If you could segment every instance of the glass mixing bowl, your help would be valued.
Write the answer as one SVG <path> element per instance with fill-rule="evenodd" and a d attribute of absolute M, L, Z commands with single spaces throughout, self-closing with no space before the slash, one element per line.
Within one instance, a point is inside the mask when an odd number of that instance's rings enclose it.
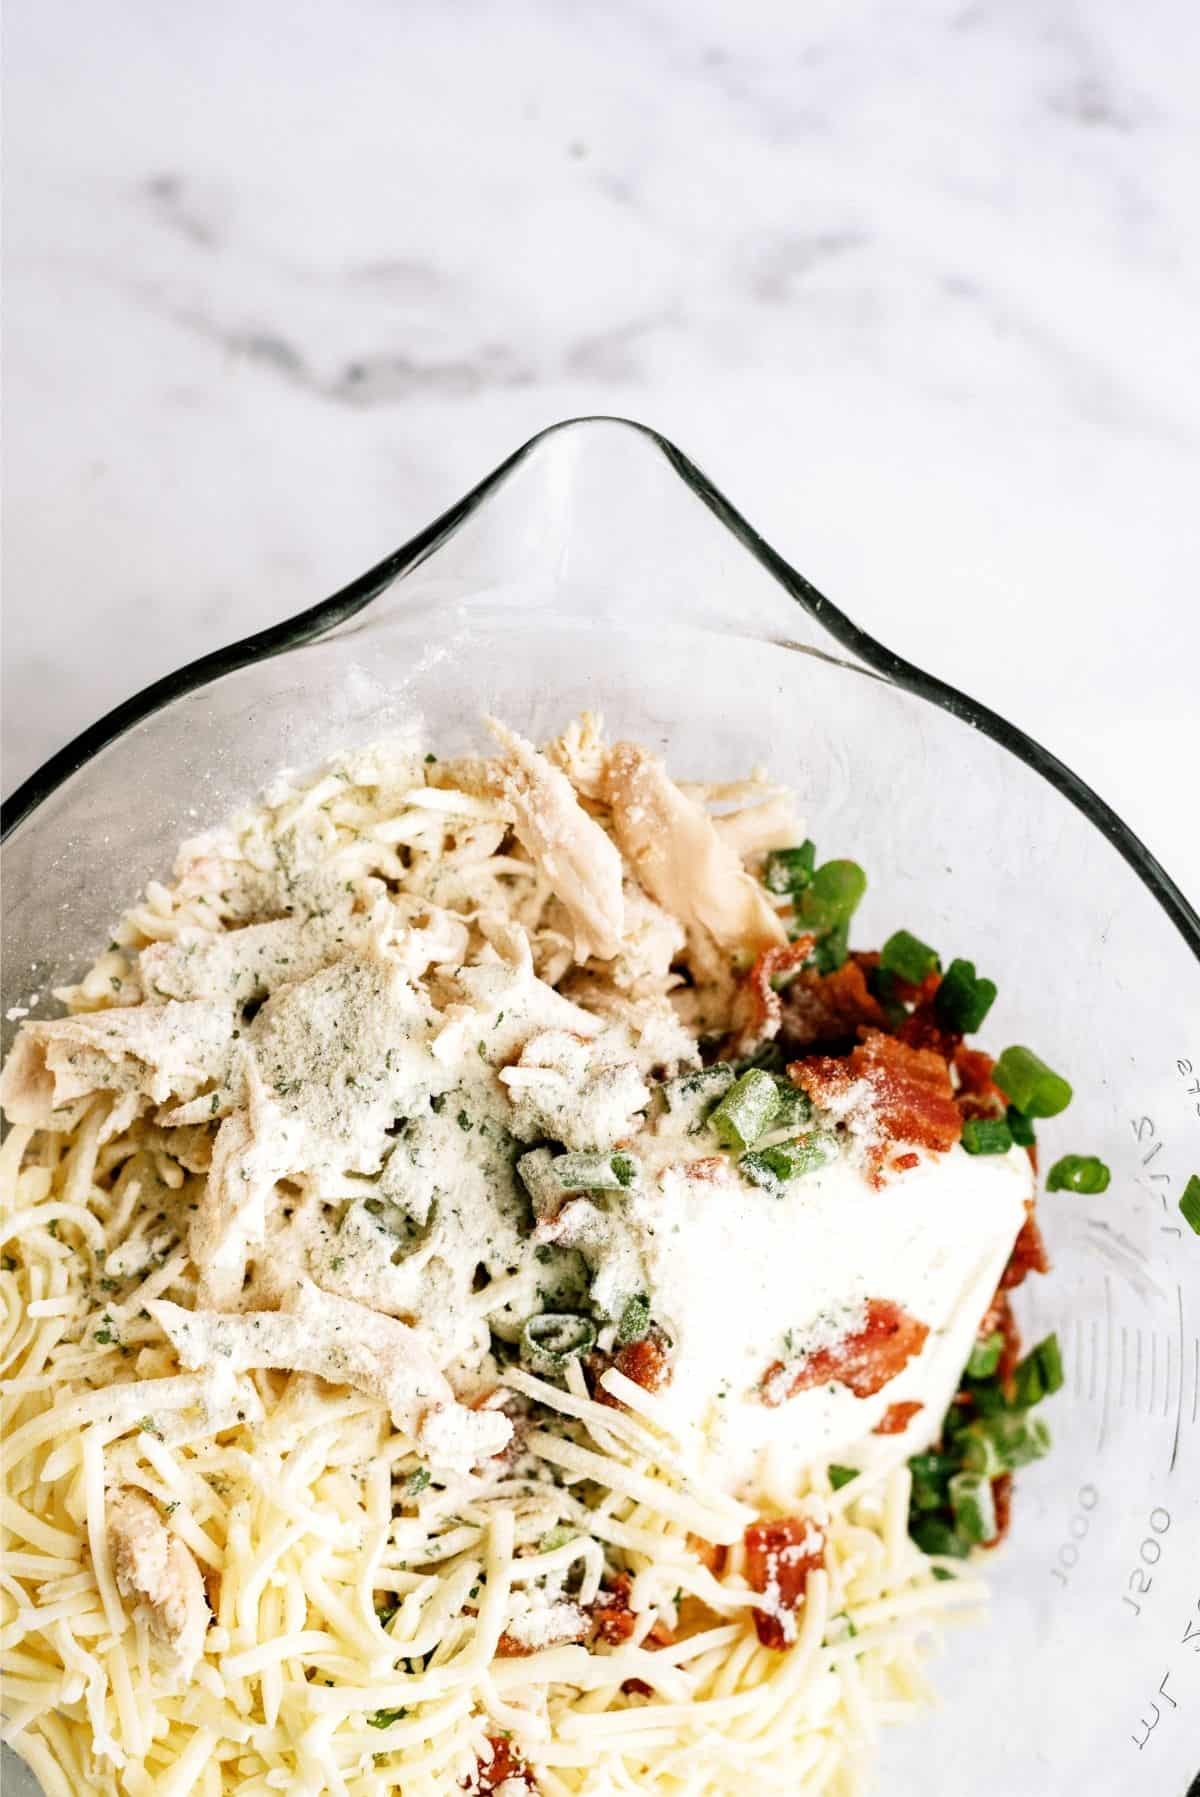
<path fill-rule="evenodd" d="M 1177 1209 L 1187 1177 L 1200 1169 L 1200 918 L 1150 855 L 1094 793 L 1019 731 L 872 641 L 781 560 L 678 450 L 648 430 L 612 419 L 561 425 L 535 438 L 412 542 L 326 603 L 156 684 L 80 737 L 20 790 L 8 809 L 4 1006 L 48 1007 L 51 987 L 78 975 L 143 882 L 169 870 L 177 843 L 253 797 L 282 766 L 303 766 L 414 721 L 446 753 L 480 745 L 484 711 L 541 740 L 584 707 L 601 708 L 611 729 L 667 751 L 677 775 L 724 778 L 761 763 L 792 784 L 822 854 L 855 856 L 871 878 L 855 935 L 872 945 L 902 924 L 950 955 L 965 953 L 1000 984 L 986 1042 L 1027 1042 L 1075 1083 L 1072 1109 L 1042 1130 L 1043 1153 L 1098 1152 L 1114 1172 L 1104 1196 L 1046 1195 L 1040 1209 L 1055 1268 L 1018 1294 L 1029 1337 L 1059 1331 L 1068 1383 L 1048 1407 L 1055 1452 L 1020 1476 L 1012 1537 L 987 1566 L 995 1597 L 990 1626 L 958 1633 L 936 1674 L 945 1702 L 927 1723 L 888 1733 L 879 1789 L 923 1797 L 932 1789 L 981 1797 L 1184 1796 L 1200 1762 L 1200 1243 Z M 8 1759 L 5 1792 L 32 1791 Z"/>

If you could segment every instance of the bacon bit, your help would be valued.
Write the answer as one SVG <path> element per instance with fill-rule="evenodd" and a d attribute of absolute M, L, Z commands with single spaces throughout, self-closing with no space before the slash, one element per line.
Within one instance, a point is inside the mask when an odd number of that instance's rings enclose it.
<path fill-rule="evenodd" d="M 887 1436 L 903 1433 L 909 1423 L 924 1407 L 921 1401 L 906 1401 L 892 1404 L 871 1432 L 876 1435 Z"/>
<path fill-rule="evenodd" d="M 722 1047 L 722 1053 L 734 1059 L 753 1053 L 764 1041 L 772 1039 L 779 1033 L 782 1016 L 781 998 L 772 981 L 801 966 L 811 953 L 816 939 L 811 935 L 805 935 L 788 944 L 768 947 L 759 954 L 740 986 L 734 1005 L 734 1029 Z"/>
<path fill-rule="evenodd" d="M 781 1034 L 791 1049 L 804 1050 L 817 1043 L 855 1039 L 861 1026 L 881 1027 L 885 1021 L 882 1008 L 868 989 L 863 966 L 852 958 L 831 974 L 819 974 L 812 970 L 801 971 L 783 996 Z"/>
<path fill-rule="evenodd" d="M 520 1641 L 504 1630 L 498 1639 L 495 1651 L 496 1657 L 509 1658 L 529 1657 L 535 1651 L 533 1647 Z"/>
<path fill-rule="evenodd" d="M 585 1368 L 592 1380 L 594 1400 L 612 1407 L 623 1408 L 619 1400 L 606 1391 L 600 1383 L 603 1373 L 613 1367 L 627 1378 L 647 1391 L 654 1392 L 663 1388 L 670 1380 L 672 1371 L 667 1336 L 653 1325 L 650 1331 L 641 1341 L 625 1345 L 613 1356 L 596 1352 L 588 1356 Z"/>
<path fill-rule="evenodd" d="M 890 1164 L 892 1172 L 900 1172 L 910 1170 L 920 1165 L 920 1155 L 915 1152 L 908 1152 L 893 1158 Z"/>
<path fill-rule="evenodd" d="M 1016 1239 L 1001 1281 L 1003 1289 L 1012 1289 L 1023 1283 L 1029 1272 L 1047 1273 L 1051 1265 L 1031 1201 L 1027 1206 L 1026 1218 Z"/>
<path fill-rule="evenodd" d="M 962 1040 L 961 1034 L 943 1025 L 936 1012 L 935 997 L 941 981 L 940 973 L 933 971 L 917 986 L 897 980 L 895 984 L 896 997 L 914 1007 L 908 1016 L 904 1017 L 895 1030 L 896 1037 L 910 1046 L 932 1050 L 940 1054 L 948 1061 L 952 1059 Z"/>
<path fill-rule="evenodd" d="M 726 1158 L 719 1156 L 707 1156 L 694 1161 L 684 1161 L 674 1164 L 688 1179 L 700 1182 L 713 1182 L 723 1179 L 728 1172 L 730 1163 Z"/>
<path fill-rule="evenodd" d="M 724 1569 L 728 1553 L 724 1546 L 710 1542 L 694 1534 L 688 1534 L 687 1544 L 697 1556 L 703 1566 L 715 1576 L 719 1576 Z"/>
<path fill-rule="evenodd" d="M 992 1057 L 984 1052 L 960 1046 L 954 1054 L 953 1063 L 957 1078 L 957 1101 L 960 1112 L 964 1119 L 972 1117 L 1004 1117 L 1007 1109 L 1007 1099 L 991 1078 L 995 1063 Z"/>
<path fill-rule="evenodd" d="M 476 1770 L 472 1777 L 461 1784 L 461 1789 L 479 1797 L 494 1792 L 508 1780 L 523 1781 L 530 1790 L 537 1789 L 532 1772 L 510 1743 L 502 1737 L 488 1737 L 487 1741 L 492 1754 L 489 1760 L 477 1760 Z"/>
<path fill-rule="evenodd" d="M 653 1688 L 643 1680 L 635 1677 L 625 1680 L 621 1685 L 622 1694 L 649 1697 L 653 1696 Z"/>
<path fill-rule="evenodd" d="M 868 1301 L 866 1326 L 835 1345 L 799 1360 L 796 1364 L 777 1362 L 769 1368 L 759 1386 L 764 1404 L 774 1408 L 803 1391 L 835 1382 L 845 1385 L 859 1398 L 872 1397 L 894 1378 L 921 1349 L 929 1333 L 928 1325 L 911 1316 L 895 1301 L 873 1298 Z"/>
<path fill-rule="evenodd" d="M 630 1604 L 632 1579 L 626 1572 L 614 1576 L 609 1588 L 601 1591 L 590 1611 L 594 1641 L 615 1646 L 627 1641 L 633 1633 L 636 1625 L 636 1618 Z"/>
<path fill-rule="evenodd" d="M 745 1573 L 752 1590 L 770 1598 L 770 1608 L 752 1610 L 760 1644 L 780 1651 L 792 1645 L 796 1637 L 794 1616 L 804 1597 L 809 1574 L 823 1565 L 824 1541 L 821 1532 L 808 1518 L 792 1517 L 753 1523 L 745 1530 Z"/>
<path fill-rule="evenodd" d="M 996 1534 L 987 1545 L 992 1546 L 998 1545 L 1007 1535 L 1011 1520 L 1014 1481 L 1012 1473 L 1003 1473 L 991 1481 L 996 1518 Z"/>
<path fill-rule="evenodd" d="M 575 1604 L 563 1604 L 563 1610 L 569 1613 L 562 1616 L 553 1635 L 533 1646 L 506 1630 L 499 1637 L 496 1650 L 497 1657 L 526 1657 L 546 1647 L 578 1643 L 586 1640 L 589 1630 L 589 1615 Z"/>
<path fill-rule="evenodd" d="M 789 1076 L 819 1105 L 828 1106 L 849 1096 L 860 1081 L 868 1087 L 871 1118 L 884 1141 L 872 1149 L 873 1173 L 879 1184 L 892 1142 L 947 1152 L 959 1139 L 962 1124 L 945 1059 L 932 1050 L 914 1048 L 877 1030 L 866 1030 L 860 1043 L 844 1058 L 816 1055 L 789 1065 Z"/>

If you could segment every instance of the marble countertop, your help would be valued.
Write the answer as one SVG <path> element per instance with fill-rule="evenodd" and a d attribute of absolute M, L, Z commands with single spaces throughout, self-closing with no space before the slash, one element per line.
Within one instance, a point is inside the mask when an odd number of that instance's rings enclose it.
<path fill-rule="evenodd" d="M 777 547 L 871 632 L 1026 727 L 1102 791 L 1195 899 L 1200 890 L 1197 802 L 1200 514 L 1194 60 L 1200 17 L 1188 1 L 856 0 L 813 4 L 624 0 L 602 7 L 388 0 L 99 8 L 41 0 L 11 9 L 7 36 L 5 597 L 5 786 L 10 789 L 78 729 L 155 675 L 322 597 L 408 536 L 538 427 L 574 413 L 619 412 L 658 426 L 693 456 Z"/>

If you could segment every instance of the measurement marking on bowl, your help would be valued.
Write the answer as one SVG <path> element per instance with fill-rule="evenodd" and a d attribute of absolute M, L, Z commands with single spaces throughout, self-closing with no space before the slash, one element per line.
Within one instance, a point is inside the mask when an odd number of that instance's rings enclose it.
<path fill-rule="evenodd" d="M 1185 1340 L 1182 1284 L 1176 1284 L 1179 1355 L 1179 1372 L 1176 1411 L 1169 1470 L 1173 1472 L 1177 1462 L 1180 1443 L 1184 1404 Z M 1196 1395 L 1193 1391 L 1193 1418 L 1195 1413 Z"/>
<path fill-rule="evenodd" d="M 1111 1277 L 1106 1273 L 1104 1282 L 1105 1296 L 1105 1322 L 1104 1326 L 1105 1362 L 1101 1415 L 1097 1443 L 1097 1454 L 1102 1454 L 1105 1448 L 1109 1426 L 1113 1364 L 1113 1309 Z"/>

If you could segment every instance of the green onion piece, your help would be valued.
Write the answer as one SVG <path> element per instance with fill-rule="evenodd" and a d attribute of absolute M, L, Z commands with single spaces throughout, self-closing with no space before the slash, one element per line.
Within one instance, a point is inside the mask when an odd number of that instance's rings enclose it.
<path fill-rule="evenodd" d="M 772 1122 L 772 1129 L 792 1128 L 810 1122 L 812 1115 L 812 1104 L 807 1094 L 785 1077 L 775 1075 L 778 1100 L 778 1107 Z"/>
<path fill-rule="evenodd" d="M 948 1524 L 938 1517 L 921 1517 L 910 1526 L 910 1536 L 921 1551 L 927 1555 L 966 1558 L 969 1550 L 968 1543 Z"/>
<path fill-rule="evenodd" d="M 901 929 L 888 938 L 881 951 L 879 965 L 881 971 L 889 973 L 912 985 L 919 985 L 928 974 L 940 968 L 940 958 L 935 950 L 908 931 Z"/>
<path fill-rule="evenodd" d="M 381 1709 L 366 1715 L 364 1719 L 367 1725 L 376 1729 L 385 1729 L 407 1716 L 408 1712 L 406 1708 L 397 1708 L 393 1709 Z"/>
<path fill-rule="evenodd" d="M 830 1134 L 813 1132 L 778 1144 L 742 1155 L 738 1161 L 739 1170 L 750 1182 L 768 1191 L 774 1196 L 780 1196 L 785 1184 L 827 1164 L 835 1157 L 836 1143 Z"/>
<path fill-rule="evenodd" d="M 593 1151 L 576 1151 L 563 1154 L 552 1161 L 551 1173 L 561 1191 L 606 1190 L 612 1191 L 628 1189 L 634 1182 L 639 1169 L 637 1161 L 632 1156 L 622 1153 L 601 1153 Z"/>
<path fill-rule="evenodd" d="M 1083 1194 L 1092 1195 L 1104 1192 L 1110 1184 L 1110 1171 L 1106 1164 L 1096 1156 L 1070 1155 L 1062 1156 L 1049 1170 L 1046 1183 L 1048 1191 L 1068 1190 Z"/>
<path fill-rule="evenodd" d="M 816 869 L 808 885 L 799 896 L 796 906 L 797 921 L 820 932 L 848 922 L 861 901 L 867 885 L 866 875 L 859 865 L 849 860 L 830 860 Z"/>
<path fill-rule="evenodd" d="M 997 1330 L 982 1340 L 977 1340 L 973 1346 L 966 1367 L 967 1375 L 974 1379 L 988 1379 L 996 1372 L 1004 1345 L 1004 1335 Z"/>
<path fill-rule="evenodd" d="M 417 1468 L 406 1477 L 405 1486 L 406 1496 L 417 1496 L 427 1488 L 431 1481 L 431 1474 L 427 1467 L 422 1466 Z"/>
<path fill-rule="evenodd" d="M 1014 1046 L 1005 1049 L 995 1064 L 992 1075 L 993 1081 L 1028 1118 L 1045 1118 L 1059 1114 L 1071 1101 L 1072 1089 L 1068 1082 L 1052 1070 L 1026 1047 Z"/>
<path fill-rule="evenodd" d="M 650 1301 L 644 1294 L 632 1296 L 625 1304 L 618 1326 L 616 1339 L 619 1347 L 643 1340 L 649 1331 L 651 1312 Z"/>
<path fill-rule="evenodd" d="M 548 1531 L 541 1539 L 539 1543 L 539 1551 L 546 1553 L 552 1552 L 576 1538 L 578 1531 L 568 1524 L 558 1524 Z"/>
<path fill-rule="evenodd" d="M 778 896 L 792 895 L 808 886 L 812 878 L 815 861 L 815 846 L 810 839 L 799 846 L 773 850 L 765 858 L 762 879 L 767 890 Z"/>
<path fill-rule="evenodd" d="M 958 1532 L 970 1543 L 981 1545 L 994 1539 L 998 1531 L 992 1487 L 989 1479 L 975 1472 L 963 1471 L 953 1476 L 949 1483 L 950 1501 Z"/>
<path fill-rule="evenodd" d="M 832 1463 L 827 1468 L 831 1485 L 836 1492 L 852 1481 L 858 1476 L 858 1469 Z"/>
<path fill-rule="evenodd" d="M 1050 1432 L 1042 1418 L 1011 1411 L 1005 1411 L 976 1420 L 962 1433 L 963 1464 L 971 1470 L 990 1474 L 1018 1469 L 1043 1457 L 1050 1449 Z"/>
<path fill-rule="evenodd" d="M 1032 1122 L 1015 1106 L 1010 1104 L 1007 1109 L 1006 1117 L 1014 1144 L 1018 1146 L 1028 1148 L 1036 1145 L 1036 1138 Z"/>
<path fill-rule="evenodd" d="M 1179 1201 L 1179 1208 L 1186 1222 L 1196 1234 L 1200 1236 L 1200 1175 L 1193 1174 L 1189 1178 Z"/>
<path fill-rule="evenodd" d="M 779 1108 L 779 1094 L 775 1078 L 762 1068 L 751 1068 L 736 1081 L 709 1116 L 708 1122 L 724 1146 L 735 1149 L 749 1148 L 768 1130 Z"/>
<path fill-rule="evenodd" d="M 691 1133 L 697 1133 L 713 1107 L 729 1090 L 736 1078 L 735 1070 L 729 1063 L 719 1062 L 709 1067 L 685 1074 L 664 1082 L 661 1088 L 668 1112 Z"/>
<path fill-rule="evenodd" d="M 818 942 L 813 954 L 813 961 L 817 971 L 823 975 L 835 972 L 844 965 L 848 957 L 849 924 L 845 920 L 825 932 Z"/>
<path fill-rule="evenodd" d="M 997 994 L 995 982 L 976 975 L 974 963 L 957 957 L 950 964 L 939 984 L 934 1000 L 935 1015 L 945 1028 L 963 1034 L 971 1034 L 980 1028 Z"/>
<path fill-rule="evenodd" d="M 911 1457 L 908 1462 L 912 1477 L 910 1508 L 922 1511 L 936 1511 L 946 1508 L 948 1501 L 948 1482 L 951 1475 L 962 1467 L 961 1456 L 928 1451 Z"/>
<path fill-rule="evenodd" d="M 1051 1395 L 1060 1390 L 1064 1382 L 1064 1376 L 1059 1341 L 1056 1333 L 1052 1333 L 1036 1346 L 1033 1353 L 1037 1360 L 1045 1395 Z"/>
<path fill-rule="evenodd" d="M 968 1118 L 962 1125 L 962 1145 L 965 1151 L 973 1155 L 1006 1153 L 1013 1145 L 1013 1138 L 1007 1121 L 1002 1118 Z"/>
<path fill-rule="evenodd" d="M 527 1320 L 522 1331 L 520 1350 L 521 1361 L 532 1373 L 551 1375 L 559 1373 L 569 1360 L 585 1355 L 595 1346 L 598 1330 L 589 1318 L 571 1313 L 542 1313 Z"/>

